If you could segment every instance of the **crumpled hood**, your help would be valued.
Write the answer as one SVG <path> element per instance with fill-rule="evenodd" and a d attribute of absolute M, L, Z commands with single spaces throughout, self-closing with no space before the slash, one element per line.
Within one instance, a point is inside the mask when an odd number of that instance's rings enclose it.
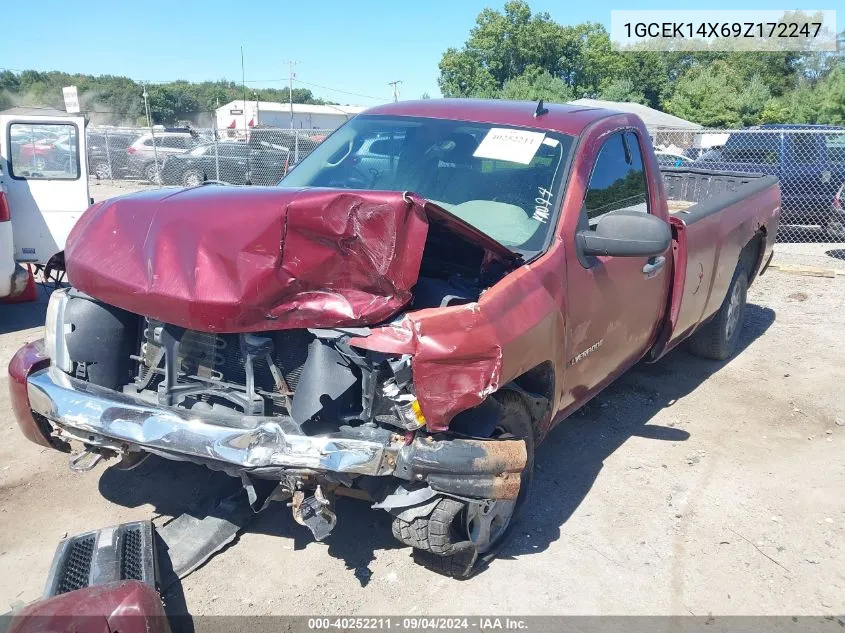
<path fill-rule="evenodd" d="M 374 324 L 396 313 L 411 300 L 411 290 L 418 276 L 429 224 L 424 207 L 399 193 L 265 187 L 237 188 L 207 186 L 184 190 L 158 190 L 112 199 L 89 208 L 68 237 L 65 254 L 68 277 L 74 287 L 112 305 L 159 320 L 195 330 L 230 332 Z"/>

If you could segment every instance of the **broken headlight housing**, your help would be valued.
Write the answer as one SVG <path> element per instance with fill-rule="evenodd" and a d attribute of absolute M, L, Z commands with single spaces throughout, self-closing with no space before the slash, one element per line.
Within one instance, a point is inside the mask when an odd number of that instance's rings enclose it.
<path fill-rule="evenodd" d="M 392 415 L 382 416 L 379 418 L 392 425 L 408 431 L 416 430 L 425 425 L 426 421 L 421 409 L 413 387 L 411 369 L 411 358 L 408 354 L 398 359 L 387 362 L 391 375 L 380 386 L 379 390 L 380 410 L 389 411 Z"/>

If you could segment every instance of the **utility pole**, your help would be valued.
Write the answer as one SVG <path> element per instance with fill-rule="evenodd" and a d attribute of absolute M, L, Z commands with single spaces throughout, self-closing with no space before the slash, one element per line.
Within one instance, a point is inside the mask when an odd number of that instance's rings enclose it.
<path fill-rule="evenodd" d="M 402 84 L 402 80 L 395 80 L 387 83 L 387 85 L 392 86 L 393 90 L 393 98 L 394 102 L 398 101 L 399 93 L 398 84 Z"/>
<path fill-rule="evenodd" d="M 160 181 L 157 147 L 151 115 L 148 99 L 148 94 L 146 86 L 144 82 L 142 96 L 144 101 L 146 118 L 150 129 L 151 139 L 153 144 L 153 148 L 155 169 L 155 177 L 156 181 Z"/>
<path fill-rule="evenodd" d="M 292 95 L 293 85 L 293 81 L 296 75 L 296 65 L 300 60 L 288 60 L 289 68 L 289 96 L 290 118 L 290 128 L 294 129 L 294 122 L 293 99 Z"/>
<path fill-rule="evenodd" d="M 244 133 L 246 136 L 247 130 L 247 91 L 245 83 L 245 67 L 244 62 L 243 45 L 240 48 L 241 55 L 242 77 L 242 86 L 243 94 L 242 105 L 242 109 L 244 124 Z"/>

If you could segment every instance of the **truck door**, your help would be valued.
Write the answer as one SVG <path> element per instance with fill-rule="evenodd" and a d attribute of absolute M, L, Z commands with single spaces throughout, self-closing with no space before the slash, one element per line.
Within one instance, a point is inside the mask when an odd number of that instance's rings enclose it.
<path fill-rule="evenodd" d="M 21 263 L 27 262 L 45 264 L 52 255 L 64 248 L 67 235 L 81 214 L 89 205 L 84 118 L 75 116 L 28 116 L 0 115 L 0 154 L 4 164 L 3 181 L 10 210 L 14 247 L 14 259 Z"/>
<path fill-rule="evenodd" d="M 672 270 L 665 258 L 602 256 L 583 261 L 575 257 L 567 258 L 567 286 L 569 290 L 566 382 L 569 401 L 564 401 L 563 406 L 585 399 L 639 359 L 651 345 L 664 312 Z M 607 137 L 599 151 L 586 190 L 580 223 L 593 228 L 602 214 L 621 209 L 629 209 L 651 214 L 648 185 L 643 164 L 640 138 L 634 131 L 619 131 Z"/>

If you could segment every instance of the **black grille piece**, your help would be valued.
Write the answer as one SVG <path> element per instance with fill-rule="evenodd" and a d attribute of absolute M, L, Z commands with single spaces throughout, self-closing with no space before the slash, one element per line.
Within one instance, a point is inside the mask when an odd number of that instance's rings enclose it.
<path fill-rule="evenodd" d="M 96 537 L 92 535 L 73 542 L 70 546 L 63 567 L 60 572 L 61 575 L 56 594 L 61 594 L 87 587 L 89 583 L 90 568 Z"/>
<path fill-rule="evenodd" d="M 121 567 L 120 574 L 122 580 L 143 580 L 142 539 L 140 527 L 126 530 L 123 535 L 120 563 Z"/>
<path fill-rule="evenodd" d="M 59 543 L 53 561 L 45 590 L 45 598 L 89 587 L 124 580 L 136 580 L 155 586 L 156 579 L 155 560 L 155 550 L 152 525 L 148 520 L 127 523 L 81 534 L 66 539 Z"/>

